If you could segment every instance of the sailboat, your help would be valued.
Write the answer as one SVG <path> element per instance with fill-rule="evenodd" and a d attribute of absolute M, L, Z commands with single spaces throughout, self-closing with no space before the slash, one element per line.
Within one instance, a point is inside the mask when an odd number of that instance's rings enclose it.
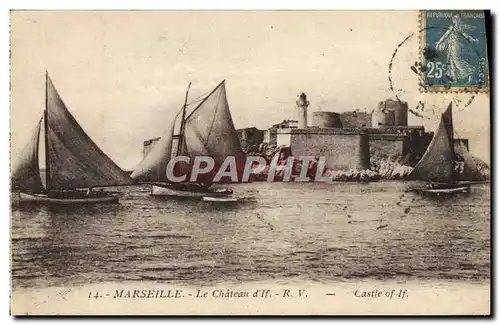
<path fill-rule="evenodd" d="M 411 180 L 426 181 L 425 188 L 415 188 L 414 191 L 423 194 L 447 195 L 459 193 L 466 193 L 470 191 L 471 184 L 477 183 L 481 178 L 480 173 L 471 155 L 462 143 L 458 145 L 458 150 L 455 150 L 453 138 L 454 130 L 453 131 L 452 103 L 450 103 L 446 110 L 441 116 L 439 124 L 429 145 L 426 151 L 408 177 Z"/>
<path fill-rule="evenodd" d="M 13 203 L 68 204 L 93 203 L 117 203 L 120 198 L 113 193 L 101 190 L 93 192 L 92 188 L 99 188 L 113 186 L 129 185 L 134 184 L 129 175 L 113 162 L 90 138 L 84 131 L 68 110 L 47 73 L 46 74 L 45 110 L 43 116 L 37 124 L 32 136 L 18 157 L 17 163 L 13 165 L 11 177 Z M 42 121 L 44 122 L 45 174 L 45 184 L 43 184 L 40 172 L 39 152 L 39 146 Z"/>
<path fill-rule="evenodd" d="M 187 115 L 187 100 L 191 83 L 189 84 L 182 109 L 171 124 L 150 151 L 131 174 L 131 178 L 140 183 L 151 183 L 151 195 L 158 196 L 168 196 L 202 198 L 207 201 L 212 201 L 216 198 L 223 202 L 225 197 L 227 201 L 235 201 L 229 198 L 232 194 L 232 190 L 225 188 L 218 188 L 213 186 L 215 173 L 228 156 L 234 156 L 240 172 L 244 159 L 244 154 L 235 129 L 228 104 L 224 79 L 220 84 L 211 91 L 191 112 Z M 187 181 L 180 183 L 174 183 L 169 181 L 166 174 L 168 164 L 174 156 L 188 156 L 191 163 L 196 156 L 209 156 L 213 158 L 215 163 L 214 172 L 203 175 L 193 182 L 187 176 Z M 188 174 L 191 166 L 185 164 L 177 163 L 172 173 L 181 175 Z M 176 119 L 181 114 L 179 132 L 175 134 Z M 216 183 L 228 183 L 228 180 Z M 178 144 L 173 145 L 176 139 Z"/>

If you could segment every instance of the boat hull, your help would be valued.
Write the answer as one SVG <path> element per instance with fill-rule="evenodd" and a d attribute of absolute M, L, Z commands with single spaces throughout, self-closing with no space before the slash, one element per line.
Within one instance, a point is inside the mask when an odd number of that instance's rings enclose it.
<path fill-rule="evenodd" d="M 193 198 L 214 197 L 227 197 L 231 195 L 232 191 L 225 189 L 209 189 L 205 191 L 194 191 L 175 189 L 171 187 L 166 186 L 152 185 L 151 191 L 151 195 L 156 196 L 169 196 L 189 198 Z"/>
<path fill-rule="evenodd" d="M 238 200 L 237 198 L 231 197 L 219 197 L 207 196 L 203 196 L 203 201 L 210 202 L 219 202 L 224 203 L 237 202 Z"/>
<path fill-rule="evenodd" d="M 431 188 L 415 189 L 416 192 L 422 194 L 439 196 L 440 195 L 450 195 L 462 193 L 466 193 L 470 192 L 470 186 L 456 186 L 458 187 L 440 188 Z"/>
<path fill-rule="evenodd" d="M 50 197 L 44 194 L 39 194 L 18 193 L 12 198 L 13 204 L 38 204 L 61 205 L 98 204 L 102 203 L 109 204 L 115 204 L 119 202 L 119 197 L 111 195 L 107 195 L 91 197 L 83 198 L 62 198 Z"/>

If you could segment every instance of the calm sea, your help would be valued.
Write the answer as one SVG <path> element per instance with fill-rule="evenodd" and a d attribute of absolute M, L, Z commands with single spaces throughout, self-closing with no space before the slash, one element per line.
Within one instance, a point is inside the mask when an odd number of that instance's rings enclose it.
<path fill-rule="evenodd" d="M 232 185 L 235 195 L 244 198 L 240 203 L 225 205 L 197 201 L 150 197 L 148 186 L 124 187 L 116 189 L 124 193 L 119 205 L 63 207 L 18 207 L 13 209 L 11 225 L 12 279 L 14 288 L 72 285 L 110 281 L 151 281 L 206 285 L 229 281 L 244 281 L 295 278 L 307 280 L 382 279 L 457 279 L 482 281 L 490 278 L 490 185 L 475 185 L 470 195 L 439 201 L 404 192 L 405 184 L 398 182 L 380 182 L 371 184 L 343 183 L 326 184 L 260 183 Z"/>

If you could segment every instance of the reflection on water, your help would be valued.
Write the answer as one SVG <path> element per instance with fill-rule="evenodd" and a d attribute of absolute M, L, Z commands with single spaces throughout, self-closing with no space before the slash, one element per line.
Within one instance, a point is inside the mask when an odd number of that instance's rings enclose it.
<path fill-rule="evenodd" d="M 242 184 L 234 186 L 235 195 L 245 197 L 241 202 L 229 204 L 151 197 L 147 186 L 119 188 L 124 194 L 119 205 L 72 206 L 51 207 L 41 206 L 23 206 L 14 208 L 12 218 L 12 274 L 14 286 L 42 286 L 120 280 L 178 281 L 201 284 L 226 281 L 278 279 L 296 277 L 312 280 L 352 278 L 391 278 L 403 276 L 414 278 L 485 279 L 490 277 L 490 222 L 489 185 L 476 185 L 470 195 L 438 201 L 404 192 L 402 183 L 381 182 L 372 184 L 337 183 L 332 185 L 267 183 Z"/>

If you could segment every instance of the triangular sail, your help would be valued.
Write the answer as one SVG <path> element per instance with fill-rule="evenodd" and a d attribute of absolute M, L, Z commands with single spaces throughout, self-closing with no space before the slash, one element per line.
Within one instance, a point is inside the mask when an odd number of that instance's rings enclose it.
<path fill-rule="evenodd" d="M 172 152 L 172 142 L 174 133 L 176 117 L 174 119 L 170 126 L 162 137 L 156 142 L 151 150 L 136 168 L 131 175 L 131 178 L 138 181 L 147 182 L 145 181 L 154 182 L 162 182 L 166 180 L 166 169 L 167 165 L 170 160 Z"/>
<path fill-rule="evenodd" d="M 235 129 L 227 100 L 224 80 L 205 99 L 186 119 L 185 130 L 185 141 L 188 154 L 191 157 L 207 155 L 212 157 L 215 161 L 216 170 L 228 156 L 234 156 L 239 169 L 243 168 L 244 160 L 244 154 Z"/>
<path fill-rule="evenodd" d="M 41 119 L 37 125 L 35 130 L 30 140 L 21 152 L 15 164 L 12 169 L 12 190 L 17 191 L 21 191 L 35 193 L 40 193 L 44 191 L 40 175 L 38 155 L 39 147 L 39 142 L 41 126 Z"/>
<path fill-rule="evenodd" d="M 48 189 L 68 189 L 98 187 L 133 184 L 132 179 L 118 166 L 90 139 L 67 109 L 48 76 L 46 80 L 46 113 L 47 153 L 48 184 L 46 185 Z"/>
<path fill-rule="evenodd" d="M 445 118 L 442 116 L 438 127 L 426 151 L 409 176 L 410 179 L 422 180 L 426 181 L 437 182 L 450 183 L 454 181 L 454 176 L 455 172 L 454 165 L 455 155 L 453 145 L 449 138 L 448 131 L 444 122 Z"/>

